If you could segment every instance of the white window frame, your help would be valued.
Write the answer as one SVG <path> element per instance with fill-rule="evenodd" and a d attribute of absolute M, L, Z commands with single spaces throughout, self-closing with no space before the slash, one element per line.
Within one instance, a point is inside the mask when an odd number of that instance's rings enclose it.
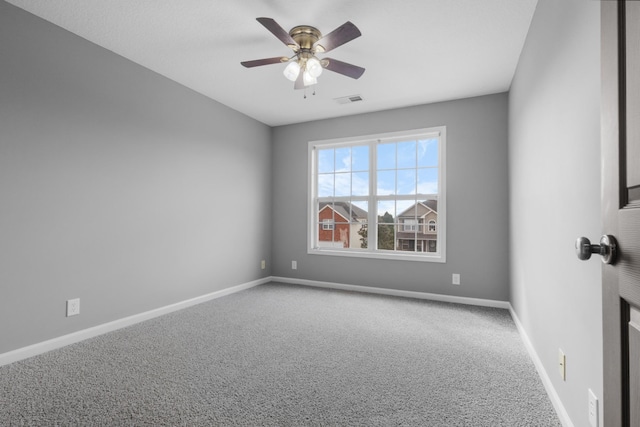
<path fill-rule="evenodd" d="M 402 260 L 446 263 L 446 126 L 428 128 L 338 139 L 309 141 L 308 146 L 308 180 L 307 253 L 321 255 L 380 259 Z M 377 224 L 377 202 L 384 200 L 402 200 L 408 198 L 404 196 L 376 196 L 377 182 L 377 176 L 376 172 L 377 161 L 375 148 L 379 142 L 399 142 L 405 139 L 424 139 L 435 136 L 439 137 L 438 156 L 438 201 L 437 252 L 413 252 L 378 250 L 374 248 L 377 241 L 377 227 L 368 227 L 368 234 L 369 248 L 348 248 L 344 249 L 323 247 L 317 246 L 318 199 L 315 194 L 317 186 L 317 164 L 316 147 L 323 148 L 336 148 L 355 145 L 369 144 L 370 148 L 369 161 L 369 195 L 354 197 L 350 200 L 359 200 L 368 201 L 368 224 Z"/>
<path fill-rule="evenodd" d="M 326 231 L 335 230 L 334 223 L 335 225 L 334 220 L 328 219 L 323 219 L 322 222 L 322 229 Z"/>

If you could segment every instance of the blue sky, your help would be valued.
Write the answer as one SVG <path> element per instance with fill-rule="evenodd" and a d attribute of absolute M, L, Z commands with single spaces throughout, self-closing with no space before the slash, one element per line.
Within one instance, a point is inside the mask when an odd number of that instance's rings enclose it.
<path fill-rule="evenodd" d="M 378 195 L 389 195 L 438 194 L 438 138 L 431 139 L 388 142 L 376 144 L 378 152 L 376 170 Z M 369 192 L 369 145 L 360 146 L 318 149 L 318 197 L 367 196 Z"/>

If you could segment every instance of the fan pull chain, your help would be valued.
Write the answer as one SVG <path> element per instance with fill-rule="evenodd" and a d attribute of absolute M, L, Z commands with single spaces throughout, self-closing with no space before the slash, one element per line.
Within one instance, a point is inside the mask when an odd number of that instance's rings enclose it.
<path fill-rule="evenodd" d="M 304 90 L 304 94 L 303 99 L 307 99 L 307 89 L 305 86 Z M 313 85 L 313 90 L 312 95 L 315 96 L 316 94 L 316 85 Z"/>
<path fill-rule="evenodd" d="M 307 92 L 306 86 L 304 90 L 304 94 L 303 98 L 306 99 L 307 99 L 307 95 L 306 90 Z M 312 94 L 314 97 L 316 94 L 316 92 L 315 85 L 313 86 L 314 88 Z"/>

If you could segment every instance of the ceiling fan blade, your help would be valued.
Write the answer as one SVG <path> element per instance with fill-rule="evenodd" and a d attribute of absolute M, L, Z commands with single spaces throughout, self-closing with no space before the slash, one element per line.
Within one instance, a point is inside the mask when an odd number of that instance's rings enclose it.
<path fill-rule="evenodd" d="M 294 88 L 295 90 L 304 89 L 305 87 L 303 77 L 303 72 L 300 72 L 294 84 Z"/>
<path fill-rule="evenodd" d="M 312 45 L 316 52 L 327 52 L 352 40 L 360 36 L 362 34 L 355 25 L 348 20 L 347 22 L 326 35 Z"/>
<path fill-rule="evenodd" d="M 255 19 L 259 22 L 280 40 L 285 44 L 296 51 L 299 47 L 296 41 L 292 38 L 286 30 L 285 30 L 274 20 L 271 18 L 261 17 Z"/>
<path fill-rule="evenodd" d="M 285 62 L 290 59 L 286 57 L 274 57 L 268 58 L 241 62 L 242 66 L 249 68 L 266 65 Z"/>
<path fill-rule="evenodd" d="M 365 68 L 364 68 L 344 62 L 330 58 L 323 58 L 323 67 L 331 71 L 350 77 L 354 79 L 358 79 L 365 72 Z"/>

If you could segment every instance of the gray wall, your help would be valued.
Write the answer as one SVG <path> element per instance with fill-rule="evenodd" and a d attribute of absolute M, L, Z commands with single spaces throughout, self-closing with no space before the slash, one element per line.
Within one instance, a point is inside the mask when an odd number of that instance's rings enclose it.
<path fill-rule="evenodd" d="M 271 270 L 260 270 L 260 259 L 269 259 L 271 219 L 270 128 L 0 0 L 0 238 L 0 353 L 270 275 Z M 81 297 L 81 315 L 65 319 L 65 300 Z"/>
<path fill-rule="evenodd" d="M 507 94 L 487 96 L 273 128 L 273 272 L 276 276 L 469 297 L 508 301 L 508 233 Z M 409 261 L 378 260 L 307 254 L 306 224 L 307 200 L 307 143 L 311 140 L 329 139 L 429 127 L 447 125 L 447 260 L 446 264 Z M 451 285 L 451 273 L 461 273 L 461 286 Z M 298 260 L 298 270 L 291 270 L 291 260 Z M 335 106 L 348 112 L 348 106 Z"/>
<path fill-rule="evenodd" d="M 575 426 L 588 426 L 587 388 L 591 388 L 602 400 L 602 350 L 600 260 L 596 257 L 588 262 L 578 261 L 574 253 L 574 240 L 581 235 L 598 240 L 601 233 L 600 216 L 600 143 L 599 2 L 580 0 L 540 0 L 532 24 L 510 93 L 509 102 L 509 138 L 511 242 L 511 302 Z M 563 383 L 558 373 L 557 364 L 559 347 L 567 354 L 567 380 Z"/>

